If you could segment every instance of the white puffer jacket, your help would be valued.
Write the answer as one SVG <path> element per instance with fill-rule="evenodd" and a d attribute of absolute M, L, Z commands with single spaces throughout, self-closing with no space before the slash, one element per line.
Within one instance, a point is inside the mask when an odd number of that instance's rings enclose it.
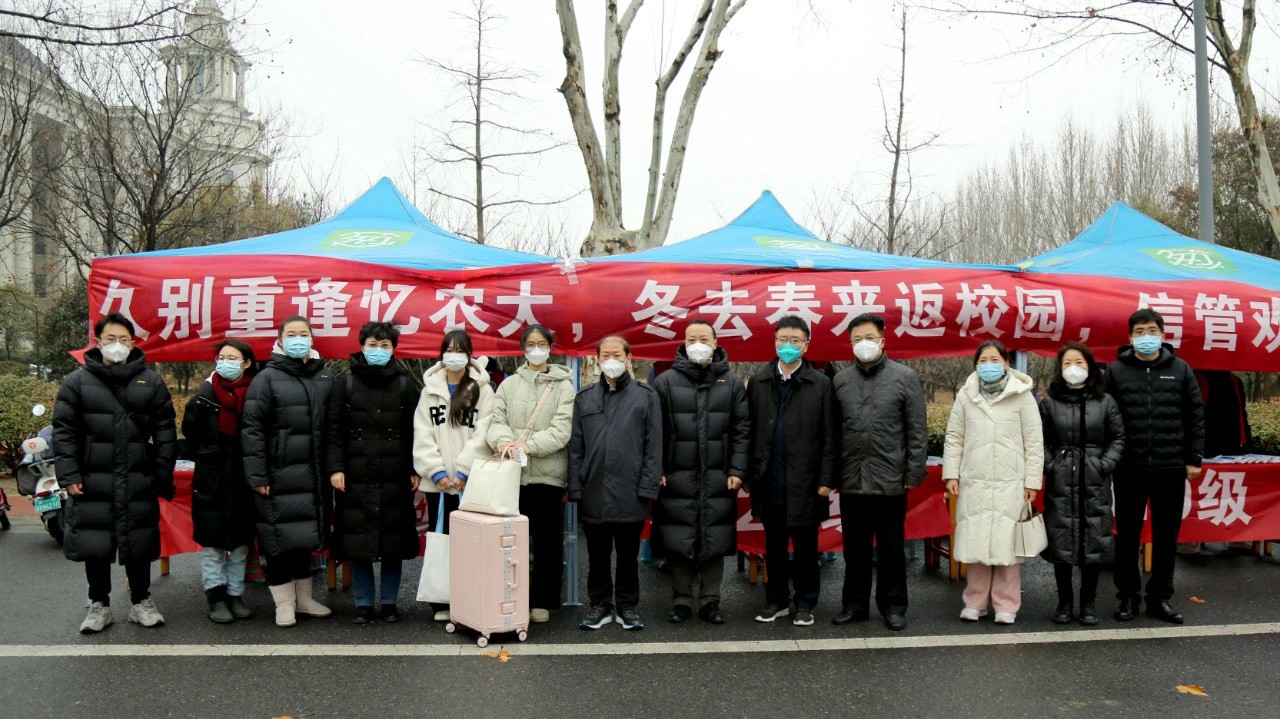
<path fill-rule="evenodd" d="M 438 491 L 432 480 L 437 473 L 444 472 L 450 477 L 456 477 L 458 473 L 469 476 L 474 461 L 491 455 L 486 439 L 495 395 L 485 368 L 486 358 L 472 358 L 467 371 L 479 386 L 479 395 L 471 423 L 458 427 L 451 425 L 448 419 L 452 398 L 448 390 L 447 373 L 443 363 L 437 363 L 423 374 L 424 386 L 415 414 L 413 456 L 415 468 L 423 480 L 419 488 L 426 493 L 434 493 Z"/>
<path fill-rule="evenodd" d="M 959 480 L 960 488 L 956 515 L 955 558 L 959 562 L 1003 566 L 1023 562 L 1013 554 L 1015 526 L 1023 510 L 1024 489 L 1040 490 L 1043 482 L 1043 439 L 1040 412 L 1031 391 L 1033 381 L 1023 373 L 1010 369 L 1004 391 L 991 402 L 981 395 L 981 382 L 976 373 L 969 377 L 954 404 L 948 424 L 945 443 L 943 478 Z"/>

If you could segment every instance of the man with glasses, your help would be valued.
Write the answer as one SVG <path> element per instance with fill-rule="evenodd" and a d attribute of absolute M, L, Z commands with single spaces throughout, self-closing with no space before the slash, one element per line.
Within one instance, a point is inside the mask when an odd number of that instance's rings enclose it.
<path fill-rule="evenodd" d="M 1175 356 L 1173 346 L 1164 342 L 1164 321 L 1160 314 L 1150 309 L 1140 309 L 1129 318 L 1130 344 L 1118 349 L 1118 359 L 1106 369 L 1106 389 L 1118 404 L 1124 421 L 1126 440 L 1120 464 L 1114 475 L 1115 515 L 1117 532 L 1114 577 L 1119 605 L 1114 617 L 1119 621 L 1132 621 L 1140 606 L 1139 543 L 1148 503 L 1150 507 L 1153 546 L 1152 573 L 1146 588 L 1147 616 L 1180 625 L 1185 618 L 1171 607 L 1176 545 L 1182 517 L 1186 482 L 1199 476 L 1204 452 L 1205 430 L 1202 397 L 1190 365 Z"/>
<path fill-rule="evenodd" d="M 832 382 L 841 418 L 839 488 L 845 570 L 842 610 L 831 622 L 840 625 L 869 620 L 873 546 L 877 549 L 876 606 L 891 631 L 904 630 L 908 599 L 905 568 L 904 535 L 908 488 L 919 485 L 927 475 L 927 424 L 923 386 L 915 370 L 889 359 L 884 348 L 884 319 L 865 313 L 850 322 L 850 339 L 857 364 L 839 373 Z"/>
<path fill-rule="evenodd" d="M 814 623 L 813 611 L 819 598 L 818 535 L 820 524 L 829 517 L 829 496 L 834 480 L 837 416 L 831 381 L 803 360 L 810 342 L 810 328 L 803 318 L 785 315 L 774 327 L 776 358 L 753 376 L 747 388 L 752 441 L 746 486 L 751 495 L 753 516 L 764 524 L 767 563 L 766 606 L 757 613 L 756 621 L 768 623 L 791 614 L 793 584 L 795 609 L 793 625 L 808 626 Z"/>

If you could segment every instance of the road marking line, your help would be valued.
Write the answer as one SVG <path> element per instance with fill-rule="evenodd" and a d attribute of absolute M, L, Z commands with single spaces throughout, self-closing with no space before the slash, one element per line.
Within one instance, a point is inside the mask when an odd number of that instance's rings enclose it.
<path fill-rule="evenodd" d="M 580 656 L 757 653 L 976 647 L 1022 644 L 1081 643 L 1089 642 L 1151 640 L 1280 634 L 1280 622 L 1174 627 L 945 635 L 707 642 L 501 644 L 513 656 Z M 477 657 L 488 651 L 471 645 L 330 644 L 225 644 L 203 645 L 175 644 L 108 645 L 100 644 L 58 644 L 54 645 L 0 645 L 0 658 L 85 657 L 322 657 L 446 656 Z"/>

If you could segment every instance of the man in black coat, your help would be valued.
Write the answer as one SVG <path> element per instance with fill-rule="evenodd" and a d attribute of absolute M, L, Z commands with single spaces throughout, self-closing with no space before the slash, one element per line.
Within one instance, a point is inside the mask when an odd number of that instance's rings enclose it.
<path fill-rule="evenodd" d="M 597 629 L 614 621 L 614 608 L 624 629 L 643 629 L 643 623 L 637 611 L 639 600 L 638 554 L 642 531 L 649 512 L 649 503 L 658 497 L 662 467 L 662 421 L 660 401 L 654 389 L 631 378 L 631 346 L 620 337 L 607 337 L 596 345 L 603 379 L 580 392 L 576 399 L 569 450 L 568 500 L 579 503 L 589 554 L 588 590 L 591 607 L 580 625 L 583 629 Z M 609 567 L 616 548 L 617 574 L 616 591 Z"/>
<path fill-rule="evenodd" d="M 693 617 L 693 576 L 701 575 L 698 616 L 713 624 L 725 623 L 719 607 L 724 557 L 736 553 L 737 494 L 746 471 L 750 424 L 745 386 L 730 370 L 726 351 L 716 346 L 716 334 L 710 323 L 698 319 L 686 326 L 684 343 L 678 347 L 673 368 L 658 377 L 654 385 L 662 404 L 664 446 L 662 487 L 654 513 L 654 533 L 657 543 L 665 552 L 672 575 L 673 607 L 667 619 L 677 624 Z"/>
<path fill-rule="evenodd" d="M 850 338 L 857 364 L 839 373 L 832 382 L 841 418 L 839 470 L 839 488 L 845 570 L 842 611 L 832 620 L 836 626 L 868 620 L 872 575 L 872 549 L 877 548 L 876 605 L 891 630 L 904 630 L 908 598 L 905 568 L 904 537 L 908 489 L 922 483 L 927 473 L 927 419 L 922 381 L 913 369 L 889 359 L 884 348 L 884 319 L 870 314 L 857 317 L 850 323 Z"/>
<path fill-rule="evenodd" d="M 1117 401 L 1124 423 L 1126 441 L 1120 465 L 1115 474 L 1116 558 L 1114 576 L 1119 604 L 1114 618 L 1129 622 L 1139 609 L 1141 588 L 1138 561 L 1138 549 L 1148 501 L 1150 505 L 1153 550 L 1152 573 L 1146 587 L 1147 615 L 1172 623 L 1182 624 L 1185 618 L 1171 607 L 1176 544 L 1182 517 L 1186 481 L 1198 478 L 1204 454 L 1205 430 L 1202 397 L 1192 370 L 1186 362 L 1176 357 L 1172 345 L 1163 343 L 1164 325 L 1162 316 L 1150 309 L 1140 309 L 1128 319 L 1132 344 L 1119 348 L 1117 361 L 1110 365 L 1106 374 L 1106 391 Z"/>
<path fill-rule="evenodd" d="M 795 626 L 813 625 L 813 611 L 819 597 L 818 536 L 820 524 L 829 517 L 829 494 L 836 481 L 834 475 L 839 420 L 831 381 L 802 359 L 809 346 L 810 328 L 802 318 L 786 315 L 774 327 L 777 361 L 768 364 L 750 379 L 747 392 L 752 436 L 748 475 L 743 479 L 751 495 L 753 516 L 762 522 L 765 531 L 768 578 L 766 585 L 766 606 L 757 613 L 756 621 L 769 622 L 791 614 L 792 584 L 794 580 Z"/>
<path fill-rule="evenodd" d="M 120 314 L 109 314 L 94 325 L 98 346 L 85 353 L 85 366 L 66 377 L 59 391 L 53 422 L 53 449 L 58 482 L 69 494 L 64 514 L 64 553 L 70 560 L 84 562 L 91 605 L 80 631 L 88 635 L 100 632 L 113 622 L 110 604 L 112 561 L 117 560 L 126 567 L 132 603 L 127 619 L 147 627 L 163 626 L 164 620 L 150 598 L 150 563 L 160 556 L 159 498 L 172 499 L 174 492 L 173 471 L 177 454 L 175 412 L 169 392 L 161 376 L 147 367 L 143 351 L 134 346 L 134 325 Z"/>

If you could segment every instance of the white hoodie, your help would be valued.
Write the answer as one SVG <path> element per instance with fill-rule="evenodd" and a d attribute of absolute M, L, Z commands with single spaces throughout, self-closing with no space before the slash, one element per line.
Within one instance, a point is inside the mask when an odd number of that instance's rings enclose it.
<path fill-rule="evenodd" d="M 423 374 L 424 386 L 414 418 L 414 468 L 424 480 L 420 488 L 425 492 L 434 493 L 439 492 L 431 478 L 443 471 L 449 477 L 457 477 L 458 473 L 469 476 L 474 460 L 488 458 L 491 453 L 486 440 L 495 395 L 485 368 L 487 359 L 473 357 L 468 367 L 468 374 L 477 382 L 480 391 L 472 424 L 456 427 L 450 424 L 448 419 L 452 398 L 449 394 L 446 369 L 442 362 L 437 364 Z"/>

